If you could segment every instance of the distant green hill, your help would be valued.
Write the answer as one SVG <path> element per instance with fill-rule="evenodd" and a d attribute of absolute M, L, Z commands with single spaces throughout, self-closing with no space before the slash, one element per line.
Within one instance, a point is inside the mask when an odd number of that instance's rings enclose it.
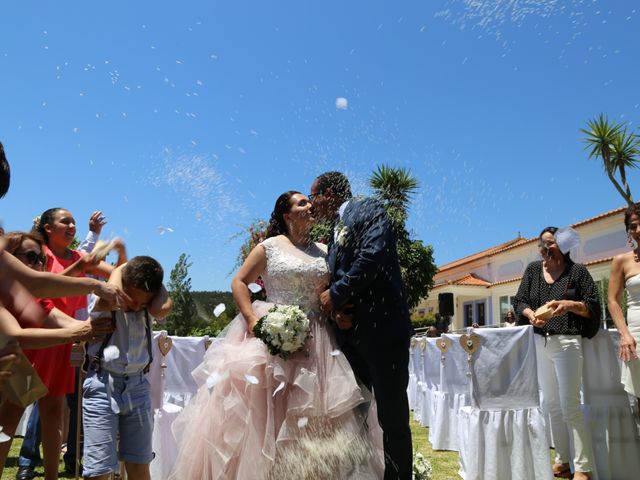
<path fill-rule="evenodd" d="M 196 304 L 198 312 L 198 317 L 213 320 L 215 317 L 213 313 L 214 308 L 222 302 L 226 308 L 225 310 L 226 316 L 230 321 L 237 315 L 238 311 L 237 307 L 233 299 L 231 292 L 219 291 L 192 291 L 191 294 Z"/>

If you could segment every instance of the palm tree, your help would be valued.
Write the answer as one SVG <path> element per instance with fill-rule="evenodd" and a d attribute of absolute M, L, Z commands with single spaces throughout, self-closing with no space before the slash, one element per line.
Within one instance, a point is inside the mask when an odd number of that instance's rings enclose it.
<path fill-rule="evenodd" d="M 407 218 L 409 204 L 412 197 L 419 187 L 419 183 L 409 170 L 400 167 L 394 168 L 387 165 L 378 166 L 369 179 L 369 184 L 372 189 L 375 196 L 385 203 L 390 216 L 395 225 L 393 226 L 403 228 Z"/>
<path fill-rule="evenodd" d="M 610 122 L 603 113 L 596 118 L 587 122 L 587 129 L 580 129 L 586 136 L 584 140 L 589 150 L 589 158 L 601 157 L 606 174 L 616 189 L 630 206 L 634 203 L 630 188 L 627 181 L 626 174 L 626 168 L 636 168 L 638 164 L 638 156 L 640 152 L 640 139 L 637 135 L 628 132 L 626 127 L 621 123 Z M 619 174 L 620 180 L 616 179 L 615 174 Z"/>
<path fill-rule="evenodd" d="M 431 245 L 426 245 L 420 240 L 412 239 L 410 234 L 406 227 L 406 222 L 411 199 L 418 189 L 419 183 L 409 170 L 382 165 L 377 167 L 369 179 L 369 185 L 372 189 L 375 197 L 382 201 L 392 222 L 397 239 L 397 249 L 401 273 L 406 289 L 407 301 L 410 309 L 419 303 L 421 298 L 427 295 L 433 284 L 433 278 L 437 270 L 433 257 L 433 249 Z"/>

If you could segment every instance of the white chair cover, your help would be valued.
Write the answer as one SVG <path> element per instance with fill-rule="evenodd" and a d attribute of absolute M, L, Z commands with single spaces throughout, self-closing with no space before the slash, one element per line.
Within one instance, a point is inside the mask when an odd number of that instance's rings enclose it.
<path fill-rule="evenodd" d="M 469 384 L 469 378 L 466 374 L 467 368 L 467 356 L 459 343 L 460 334 L 443 334 L 442 338 L 448 338 L 451 342 L 451 348 L 443 355 L 444 361 L 440 360 L 440 389 L 435 391 L 432 398 L 433 402 L 432 410 L 433 414 L 430 419 L 429 437 L 433 450 L 445 450 L 458 451 L 458 411 L 465 406 L 468 400 Z"/>
<path fill-rule="evenodd" d="M 152 480 L 164 480 L 168 476 L 177 456 L 178 449 L 171 430 L 172 424 L 179 413 L 197 391 L 197 387 L 190 373 L 202 362 L 206 350 L 205 345 L 208 337 L 171 337 L 173 345 L 167 356 L 163 357 L 159 349 L 157 339 L 161 336 L 160 332 L 154 332 L 153 353 L 154 359 L 148 377 L 151 385 L 152 401 L 154 408 L 154 428 L 152 442 L 155 457 L 150 466 Z M 164 362 L 167 368 L 160 368 Z"/>
<path fill-rule="evenodd" d="M 464 365 L 464 371 L 470 373 L 470 406 L 460 409 L 458 439 L 461 466 L 460 475 L 467 480 L 485 479 L 500 480 L 519 479 L 526 480 L 553 479 L 543 415 L 539 406 L 539 392 L 536 369 L 536 357 L 532 326 L 494 329 L 477 329 L 473 332 L 480 337 L 480 346 L 472 357 L 470 365 Z"/>
<path fill-rule="evenodd" d="M 440 351 L 436 345 L 438 338 L 426 338 L 427 345 L 423 353 L 424 360 L 423 365 L 425 373 L 423 411 L 423 421 L 429 421 L 425 426 L 431 427 L 435 414 L 435 396 L 437 391 L 440 390 Z"/>
<path fill-rule="evenodd" d="M 420 389 L 419 394 L 421 397 L 421 409 L 420 422 L 422 426 L 429 427 L 433 405 L 433 393 L 434 389 L 431 386 L 434 376 L 438 377 L 437 383 L 439 380 L 439 351 L 433 342 L 428 338 L 424 338 L 424 348 L 422 351 L 422 381 L 419 385 Z"/>
<path fill-rule="evenodd" d="M 634 479 L 640 477 L 640 440 L 634 416 L 634 408 L 620 381 L 621 375 L 621 365 L 617 355 L 619 342 L 618 331 L 601 331 L 592 340 L 583 339 L 583 392 L 585 416 L 591 431 L 597 473 L 599 479 Z"/>
<path fill-rule="evenodd" d="M 426 337 L 420 337 L 416 339 L 416 348 L 414 352 L 415 366 L 415 377 L 416 385 L 414 395 L 414 406 L 413 410 L 414 416 L 414 420 L 423 425 L 424 425 L 423 413 L 424 403 L 424 374 L 423 365 L 424 361 L 423 356 L 423 352 L 426 346 Z"/>
<path fill-rule="evenodd" d="M 409 381 L 407 389 L 408 400 L 410 409 L 415 411 L 417 391 L 417 377 L 416 373 L 417 369 L 417 357 L 419 354 L 419 346 L 417 343 L 417 337 L 412 337 L 410 345 L 409 376 Z"/>

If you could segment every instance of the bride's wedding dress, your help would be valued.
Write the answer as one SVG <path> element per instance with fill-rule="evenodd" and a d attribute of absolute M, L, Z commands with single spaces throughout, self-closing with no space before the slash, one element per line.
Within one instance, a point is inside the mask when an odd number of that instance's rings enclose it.
<path fill-rule="evenodd" d="M 368 391 L 359 387 L 348 361 L 337 348 L 331 329 L 319 308 L 319 294 L 327 285 L 326 247 L 317 243 L 304 250 L 295 248 L 283 237 L 272 237 L 262 243 L 267 259 L 266 269 L 262 276 L 269 303 L 254 301 L 254 309 L 259 317 L 265 314 L 272 303 L 300 306 L 310 319 L 311 334 L 302 350 L 294 353 L 286 360 L 270 355 L 262 342 L 246 333 L 246 325 L 241 314 L 232 321 L 221 339 L 211 345 L 202 363 L 192 374 L 199 386 L 199 391 L 174 423 L 174 433 L 180 450 L 171 478 L 204 480 L 223 479 L 265 479 L 382 478 L 384 468 L 381 453 L 382 438 L 375 413 L 368 415 L 369 425 L 364 421 L 371 397 Z"/>

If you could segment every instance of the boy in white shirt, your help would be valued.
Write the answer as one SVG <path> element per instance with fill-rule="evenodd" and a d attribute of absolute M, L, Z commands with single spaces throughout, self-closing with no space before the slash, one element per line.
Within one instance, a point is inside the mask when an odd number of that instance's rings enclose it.
<path fill-rule="evenodd" d="M 84 461 L 84 479 L 107 479 L 112 472 L 118 471 L 118 460 L 124 460 L 128 477 L 137 480 L 150 480 L 149 464 L 153 458 L 152 443 L 153 422 L 149 384 L 145 376 L 152 359 L 152 319 L 146 307 L 162 289 L 163 270 L 159 263 L 151 257 L 139 256 L 132 259 L 114 272 L 116 277 L 121 273 L 122 289 L 131 299 L 123 310 L 108 312 L 108 307 L 98 302 L 92 316 L 112 315 L 115 330 L 100 343 L 92 344 L 88 350 L 88 372 L 83 387 Z"/>

